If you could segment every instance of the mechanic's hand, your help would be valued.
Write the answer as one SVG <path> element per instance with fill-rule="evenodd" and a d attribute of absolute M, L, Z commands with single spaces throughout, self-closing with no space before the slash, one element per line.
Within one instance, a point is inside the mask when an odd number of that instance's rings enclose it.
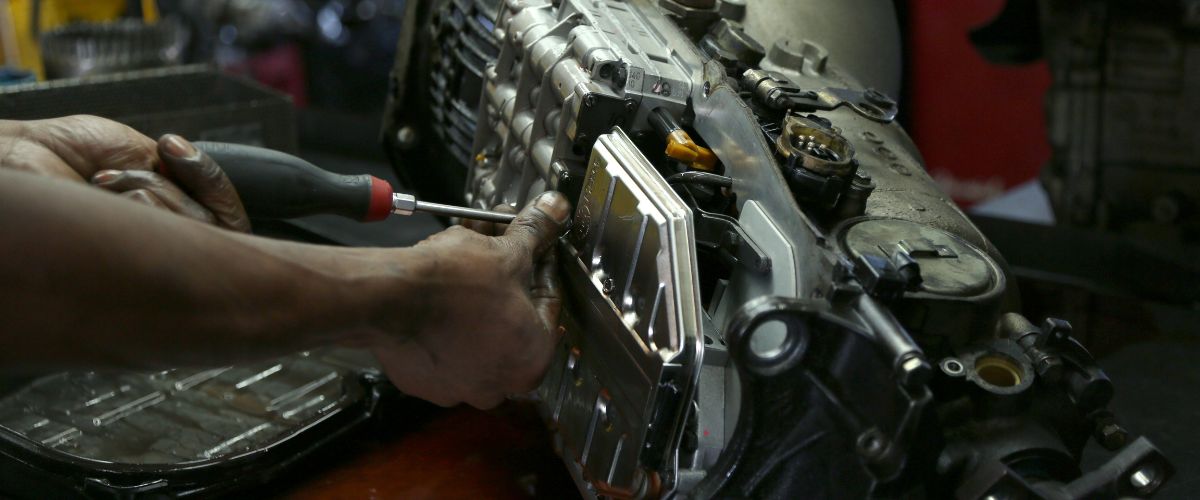
<path fill-rule="evenodd" d="M 212 159 L 180 136 L 168 134 L 160 138 L 157 145 L 157 157 L 161 159 L 161 174 L 152 171 L 134 170 L 101 170 L 90 178 L 92 184 L 149 205 L 168 210 L 193 219 L 241 232 L 250 232 L 250 222 L 239 196 L 230 180 Z"/>
<path fill-rule="evenodd" d="M 152 171 L 158 162 L 154 141 L 129 127 L 111 120 L 93 116 L 77 115 L 53 119 L 26 121 L 0 121 L 0 168 L 10 168 L 84 182 L 103 169 Z"/>
<path fill-rule="evenodd" d="M 422 311 L 418 317 L 397 318 L 391 330 L 404 333 L 381 341 L 374 350 L 390 379 L 404 392 L 447 407 L 462 401 L 479 408 L 493 408 L 508 396 L 534 390 L 546 370 L 558 338 L 558 316 L 561 304 L 554 257 L 556 243 L 570 214 L 570 204 L 560 193 L 543 193 L 516 218 L 500 236 L 488 237 L 458 225 L 434 235 L 414 247 L 421 263 L 415 296 L 419 303 L 404 309 Z"/>
<path fill-rule="evenodd" d="M 130 199 L 196 219 L 240 231 L 249 231 L 248 218 L 232 185 L 213 162 L 178 136 L 164 136 L 158 143 L 125 125 L 95 116 L 78 115 L 44 120 L 24 121 L 0 121 L 0 168 L 11 168 L 71 180 L 93 183 Z M 160 163 L 166 172 L 178 185 L 154 171 Z"/>

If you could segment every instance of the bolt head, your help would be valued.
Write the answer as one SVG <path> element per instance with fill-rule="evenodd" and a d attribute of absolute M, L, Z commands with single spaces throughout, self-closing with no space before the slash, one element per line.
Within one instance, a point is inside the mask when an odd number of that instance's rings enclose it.
<path fill-rule="evenodd" d="M 406 150 L 411 149 L 417 145 L 417 134 L 415 129 L 410 126 L 404 126 L 399 128 L 396 134 L 396 144 L 398 148 Z"/>
<path fill-rule="evenodd" d="M 1119 425 L 1114 423 L 1105 425 L 1101 428 L 1097 437 L 1100 444 L 1107 449 L 1114 450 L 1122 447 L 1128 442 L 1128 432 Z"/>
<path fill-rule="evenodd" d="M 1054 380 L 1060 375 L 1063 368 L 1063 361 L 1057 356 L 1047 356 L 1037 361 L 1035 365 L 1035 370 L 1039 376 L 1047 379 Z"/>

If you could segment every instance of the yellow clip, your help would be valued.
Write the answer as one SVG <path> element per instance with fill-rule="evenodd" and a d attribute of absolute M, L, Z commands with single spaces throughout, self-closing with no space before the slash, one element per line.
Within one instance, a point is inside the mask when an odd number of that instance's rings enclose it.
<path fill-rule="evenodd" d="M 715 169 L 716 157 L 710 149 L 697 145 L 685 131 L 676 129 L 667 136 L 666 156 L 686 164 L 691 168 L 710 172 Z"/>

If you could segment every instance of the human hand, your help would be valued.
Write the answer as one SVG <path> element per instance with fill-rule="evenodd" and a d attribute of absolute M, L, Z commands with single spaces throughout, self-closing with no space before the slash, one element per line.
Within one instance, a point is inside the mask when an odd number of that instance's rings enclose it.
<path fill-rule="evenodd" d="M 417 302 L 396 308 L 416 315 L 396 318 L 388 330 L 396 333 L 381 339 L 373 350 L 390 379 L 404 392 L 446 407 L 463 401 L 478 408 L 491 408 L 502 402 L 507 395 L 527 392 L 537 386 L 548 365 L 559 337 L 558 318 L 561 302 L 554 259 L 556 243 L 570 214 L 570 203 L 559 193 L 544 193 L 522 211 L 500 236 L 487 236 L 458 225 L 425 240 L 412 249 L 418 255 L 417 276 L 408 282 L 415 285 L 407 300 Z"/>
<path fill-rule="evenodd" d="M 250 232 L 250 224 L 248 216 L 233 184 L 211 157 L 193 146 L 190 142 L 177 135 L 167 134 L 160 138 L 157 144 L 157 155 L 161 160 L 161 173 L 138 170 L 101 170 L 91 177 L 90 182 L 99 187 L 148 205 L 167 210 L 197 220 L 241 232 Z"/>
<path fill-rule="evenodd" d="M 166 135 L 157 142 L 122 124 L 95 116 L 78 115 L 52 119 L 29 121 L 0 121 L 0 168 L 11 168 L 74 181 L 88 182 L 132 200 L 237 231 L 248 232 L 251 225 L 233 186 L 212 160 L 178 136 Z M 165 175 L 154 172 L 160 165 Z"/>

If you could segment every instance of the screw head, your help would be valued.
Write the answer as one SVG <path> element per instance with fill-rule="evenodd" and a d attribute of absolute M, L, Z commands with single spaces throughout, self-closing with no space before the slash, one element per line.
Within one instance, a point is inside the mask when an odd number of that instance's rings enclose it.
<path fill-rule="evenodd" d="M 396 144 L 398 148 L 405 150 L 411 149 L 417 145 L 417 134 L 415 129 L 410 126 L 404 126 L 399 128 L 396 134 Z"/>
<path fill-rule="evenodd" d="M 886 436 L 876 428 L 871 428 L 859 435 L 856 445 L 858 453 L 864 458 L 869 461 L 873 461 L 881 459 L 888 446 L 888 441 Z"/>

